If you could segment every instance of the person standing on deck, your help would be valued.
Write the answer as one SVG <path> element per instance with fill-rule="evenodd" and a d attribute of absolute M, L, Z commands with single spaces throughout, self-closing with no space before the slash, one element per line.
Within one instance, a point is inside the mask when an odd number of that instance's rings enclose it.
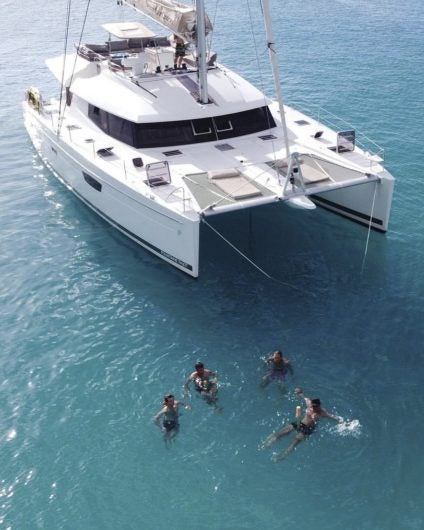
<path fill-rule="evenodd" d="M 183 39 L 179 36 L 174 34 L 175 49 L 174 64 L 174 69 L 181 68 L 182 68 L 183 61 L 186 54 L 186 45 Z"/>

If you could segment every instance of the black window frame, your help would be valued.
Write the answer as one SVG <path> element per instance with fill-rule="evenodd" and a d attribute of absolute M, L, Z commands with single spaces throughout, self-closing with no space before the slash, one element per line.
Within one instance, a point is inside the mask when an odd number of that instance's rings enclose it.
<path fill-rule="evenodd" d="M 268 106 L 259 107 L 236 113 L 192 120 L 183 120 L 168 122 L 135 123 L 105 111 L 98 107 L 88 104 L 88 116 L 99 128 L 112 137 L 136 148 L 160 148 L 224 140 L 270 130 L 277 126 Z M 229 126 L 223 129 L 222 125 L 226 120 Z"/>

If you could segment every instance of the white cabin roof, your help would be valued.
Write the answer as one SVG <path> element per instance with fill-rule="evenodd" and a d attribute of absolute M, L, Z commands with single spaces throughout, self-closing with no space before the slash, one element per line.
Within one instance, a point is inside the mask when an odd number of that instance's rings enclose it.
<path fill-rule="evenodd" d="M 236 113 L 264 106 L 269 103 L 262 92 L 232 71 L 219 68 L 208 70 L 208 91 L 211 104 L 200 105 L 184 84 L 184 77 L 197 82 L 196 72 L 173 75 L 166 73 L 142 77 L 138 81 L 141 86 L 137 86 L 130 78 L 115 73 L 106 67 L 102 67 L 97 63 L 90 63 L 78 57 L 76 70 L 73 77 L 71 92 L 85 101 L 110 113 L 136 123 L 161 122 L 203 118 Z M 63 56 L 48 60 L 47 64 L 56 77 L 60 80 L 62 75 Z M 67 56 L 65 80 L 70 78 L 70 72 L 75 56 Z"/>
<path fill-rule="evenodd" d="M 154 37 L 155 33 L 142 24 L 138 22 L 120 22 L 118 23 L 113 23 L 103 24 L 102 27 L 104 29 L 109 33 L 114 36 L 121 39 L 135 38 Z"/>

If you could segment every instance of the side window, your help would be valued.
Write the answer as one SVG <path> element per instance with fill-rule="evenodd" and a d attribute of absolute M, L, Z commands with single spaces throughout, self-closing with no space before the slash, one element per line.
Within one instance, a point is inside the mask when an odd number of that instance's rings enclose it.
<path fill-rule="evenodd" d="M 204 119 L 200 119 L 194 120 L 191 123 L 193 131 L 194 136 L 205 135 L 211 134 L 212 132 L 212 121 L 209 117 Z"/>
<path fill-rule="evenodd" d="M 129 145 L 134 145 L 134 124 L 129 121 L 109 113 L 108 118 L 108 131 L 111 136 Z"/>
<path fill-rule="evenodd" d="M 137 148 L 158 147 L 166 147 L 214 141 L 241 136 L 267 130 L 276 126 L 275 122 L 267 106 L 257 108 L 237 113 L 211 118 L 204 118 L 192 120 L 184 120 L 169 122 L 147 123 L 134 123 L 109 113 L 98 107 L 88 104 L 88 116 L 99 128 L 112 137 Z"/>
<path fill-rule="evenodd" d="M 231 131 L 233 130 L 233 126 L 231 120 L 227 117 L 215 117 L 214 120 L 215 126 L 218 133 L 223 132 Z"/>
<path fill-rule="evenodd" d="M 100 192 L 102 191 L 102 184 L 95 179 L 91 176 L 84 172 L 82 172 L 83 174 L 84 179 L 87 183 L 88 184 L 97 191 Z"/>

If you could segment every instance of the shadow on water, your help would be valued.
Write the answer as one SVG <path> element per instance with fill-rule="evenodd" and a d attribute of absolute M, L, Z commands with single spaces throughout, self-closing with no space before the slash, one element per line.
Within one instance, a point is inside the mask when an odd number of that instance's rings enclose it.
<path fill-rule="evenodd" d="M 163 299 L 166 307 L 170 299 L 180 293 L 188 306 L 226 294 L 228 309 L 260 293 L 265 304 L 290 305 L 300 301 L 308 303 L 340 294 L 356 294 L 363 289 L 385 287 L 393 272 L 387 264 L 391 251 L 385 235 L 371 232 L 367 255 L 364 255 L 368 229 L 319 208 L 313 211 L 295 210 L 280 203 L 208 218 L 207 222 L 237 249 L 239 253 L 207 226 L 201 222 L 200 237 L 200 278 L 193 279 L 164 262 L 127 238 L 100 218 L 67 191 L 48 173 L 49 177 L 44 182 L 46 199 L 52 207 L 50 224 L 65 228 L 63 236 L 79 242 L 100 267 L 105 267 L 114 277 L 114 281 L 122 282 L 128 290 L 143 297 L 150 293 L 155 301 Z M 254 265 L 248 262 L 240 253 L 244 254 Z M 77 253 L 79 263 L 83 256 Z M 38 165 L 35 174 L 41 171 Z"/>

